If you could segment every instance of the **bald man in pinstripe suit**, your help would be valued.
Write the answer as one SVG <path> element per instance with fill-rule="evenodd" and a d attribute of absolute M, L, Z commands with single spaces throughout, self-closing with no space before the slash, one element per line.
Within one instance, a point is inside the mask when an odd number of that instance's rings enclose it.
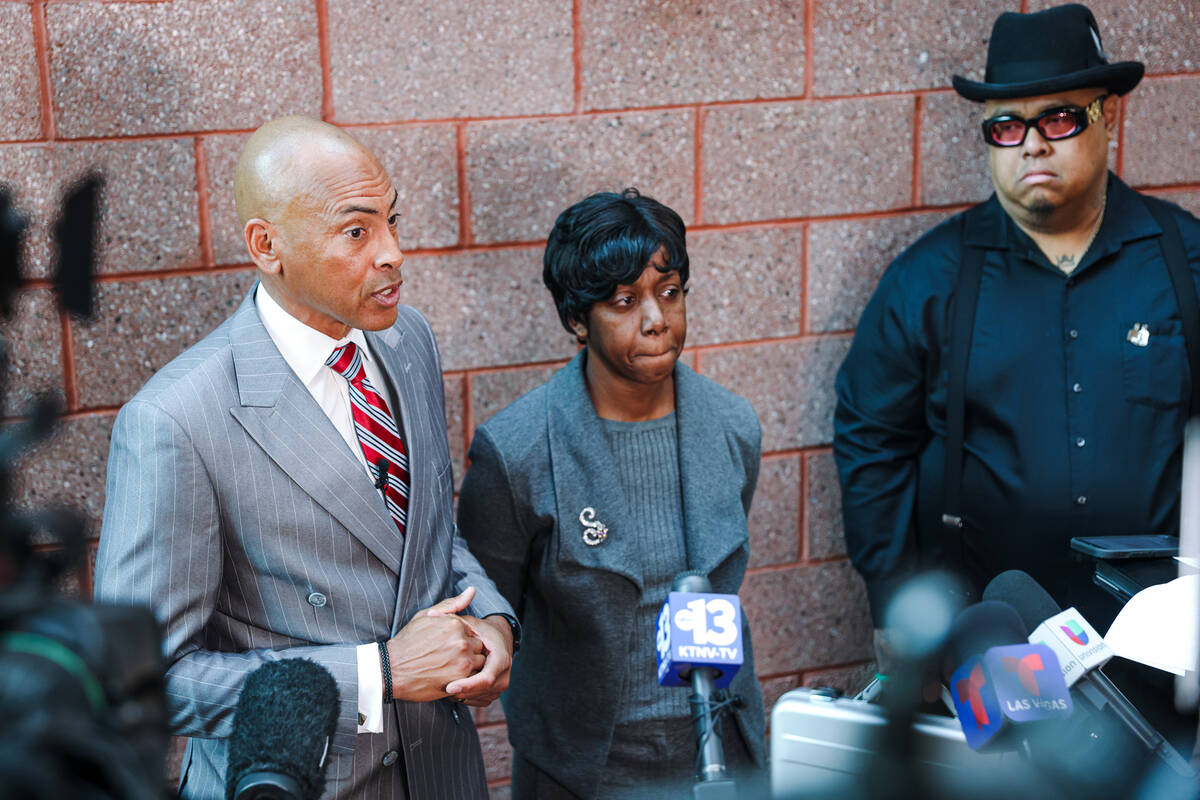
<path fill-rule="evenodd" d="M 399 305 L 402 257 L 396 239 L 396 193 L 377 158 L 349 135 L 325 123 L 294 117 L 269 122 L 250 137 L 237 168 L 235 194 L 249 252 L 261 281 L 227 321 L 156 374 L 120 412 L 113 430 L 104 518 L 96 567 L 97 600 L 148 603 L 164 625 L 172 731 L 190 737 L 180 779 L 184 797 L 223 798 L 228 739 L 238 695 L 247 676 L 264 663 L 283 658 L 306 657 L 329 669 L 338 684 L 340 705 L 324 797 L 479 798 L 487 795 L 480 747 L 468 706 L 488 705 L 506 686 L 517 629 L 509 606 L 463 544 L 452 521 L 452 478 L 445 426 L 441 365 L 431 328 L 418 311 Z M 382 464 L 374 462 L 361 425 L 362 385 L 377 398 L 399 442 Z M 329 366 L 343 347 L 362 362 L 357 385 Z M 380 491 L 391 481 L 399 504 Z"/>

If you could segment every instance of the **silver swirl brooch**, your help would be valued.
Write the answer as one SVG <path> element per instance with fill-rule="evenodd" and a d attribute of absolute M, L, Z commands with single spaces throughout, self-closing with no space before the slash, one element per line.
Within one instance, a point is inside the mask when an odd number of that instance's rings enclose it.
<path fill-rule="evenodd" d="M 597 546 L 604 542 L 609 532 L 608 527 L 600 521 L 595 519 L 595 510 L 591 507 L 586 507 L 580 512 L 579 521 L 584 526 L 582 537 L 585 544 L 589 546 Z"/>

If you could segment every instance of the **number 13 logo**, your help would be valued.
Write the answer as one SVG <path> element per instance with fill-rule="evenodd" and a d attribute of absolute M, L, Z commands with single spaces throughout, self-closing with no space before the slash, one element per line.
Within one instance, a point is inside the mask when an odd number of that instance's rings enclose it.
<path fill-rule="evenodd" d="M 737 612 L 735 606 L 729 600 L 718 597 L 710 599 L 698 598 L 687 603 L 685 607 L 676 612 L 675 625 L 682 630 L 692 631 L 694 644 L 699 645 L 729 646 L 738 639 L 738 631 L 736 621 Z"/>

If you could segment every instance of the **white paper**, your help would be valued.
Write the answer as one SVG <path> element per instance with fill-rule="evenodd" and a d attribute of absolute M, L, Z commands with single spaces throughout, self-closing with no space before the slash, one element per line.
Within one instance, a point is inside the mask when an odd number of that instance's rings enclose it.
<path fill-rule="evenodd" d="M 1200 556 L 1200 416 L 1189 419 L 1185 427 L 1183 451 L 1179 555 L 1194 561 Z"/>
<path fill-rule="evenodd" d="M 1200 648 L 1199 613 L 1197 599 L 1200 595 L 1200 575 L 1189 575 L 1139 591 L 1121 610 L 1104 639 L 1116 654 L 1128 659 L 1180 675 L 1193 668 Z"/>
<path fill-rule="evenodd" d="M 1182 465 L 1180 536 L 1180 575 L 1186 575 L 1188 569 L 1200 568 L 1200 416 L 1192 416 L 1185 426 Z M 1196 679 L 1200 672 L 1200 662 L 1193 661 L 1189 666 L 1190 677 L 1176 681 L 1175 703 L 1178 708 L 1195 708 L 1200 700 L 1200 684 Z M 1189 608 L 1200 606 L 1200 596 L 1197 596 Z"/>

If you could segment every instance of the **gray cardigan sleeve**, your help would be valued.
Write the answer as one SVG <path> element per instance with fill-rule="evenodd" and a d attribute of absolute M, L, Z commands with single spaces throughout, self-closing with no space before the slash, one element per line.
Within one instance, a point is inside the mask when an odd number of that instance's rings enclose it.
<path fill-rule="evenodd" d="M 458 509 L 459 527 L 470 548 L 486 572 L 520 617 L 533 533 L 532 527 L 526 524 L 527 515 L 518 504 L 511 477 L 503 455 L 484 427 L 476 431 L 469 451 L 470 467 L 466 473 L 460 493 Z"/>

